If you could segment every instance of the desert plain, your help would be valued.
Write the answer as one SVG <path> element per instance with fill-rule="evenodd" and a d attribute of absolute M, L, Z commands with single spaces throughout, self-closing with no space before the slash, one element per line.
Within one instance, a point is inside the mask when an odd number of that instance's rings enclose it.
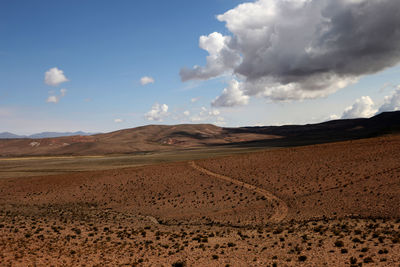
<path fill-rule="evenodd" d="M 0 266 L 400 266 L 400 135 L 390 134 L 377 137 L 303 146 L 257 150 L 244 150 L 232 155 L 214 153 L 209 157 L 187 152 L 167 162 L 162 162 L 162 156 L 152 156 L 148 166 L 139 161 L 138 166 L 116 165 L 114 157 L 4 158 L 0 160 L 2 175 L 0 181 Z M 55 171 L 64 162 L 70 162 L 70 167 Z M 89 167 L 79 168 L 81 164 Z"/>

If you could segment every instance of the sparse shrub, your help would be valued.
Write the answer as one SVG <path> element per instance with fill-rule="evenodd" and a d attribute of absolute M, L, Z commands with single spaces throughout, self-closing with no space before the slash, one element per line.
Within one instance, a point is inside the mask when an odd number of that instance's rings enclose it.
<path fill-rule="evenodd" d="M 354 265 L 355 264 L 357 263 L 357 259 L 355 257 L 351 257 L 350 260 L 350 264 Z"/>
<path fill-rule="evenodd" d="M 302 255 L 298 257 L 298 261 L 303 262 L 307 260 L 307 257 L 304 255 Z"/>
<path fill-rule="evenodd" d="M 370 249 L 366 247 L 365 247 L 361 249 L 361 252 L 365 252 L 364 253 L 368 251 Z"/>
<path fill-rule="evenodd" d="M 219 259 L 219 256 L 214 254 L 213 256 L 212 254 L 212 259 L 216 260 Z"/>
<path fill-rule="evenodd" d="M 230 242 L 226 245 L 229 247 L 234 247 L 237 245 L 234 243 Z"/>
<path fill-rule="evenodd" d="M 340 240 L 337 240 L 334 244 L 336 245 L 334 246 L 341 248 L 339 247 L 344 247 L 344 242 Z"/>
<path fill-rule="evenodd" d="M 172 263 L 172 267 L 186 267 L 186 262 L 182 261 L 179 261 Z"/>
<path fill-rule="evenodd" d="M 358 229 L 356 229 L 355 231 L 354 229 L 354 234 L 359 235 L 361 235 L 362 231 Z"/>
<path fill-rule="evenodd" d="M 368 257 L 364 258 L 363 262 L 366 263 L 370 263 L 374 262 L 372 258 L 371 257 Z"/>

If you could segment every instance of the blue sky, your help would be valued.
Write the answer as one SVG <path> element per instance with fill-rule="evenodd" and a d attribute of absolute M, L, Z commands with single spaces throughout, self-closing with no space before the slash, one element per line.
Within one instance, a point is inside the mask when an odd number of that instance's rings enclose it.
<path fill-rule="evenodd" d="M 223 89 L 228 87 L 232 79 L 246 79 L 232 71 L 225 71 L 204 79 L 193 78 L 183 83 L 180 70 L 185 67 L 191 69 L 193 65 L 206 66 L 208 51 L 199 47 L 199 37 L 217 32 L 224 36 L 235 36 L 225 25 L 225 21 L 218 20 L 216 16 L 236 8 L 239 4 L 252 1 L 215 0 L 197 1 L 179 0 L 159 1 L 19 1 L 5 0 L 0 2 L 0 130 L 21 134 L 27 134 L 44 131 L 75 131 L 104 132 L 148 124 L 215 123 L 224 126 L 264 125 L 294 123 L 306 123 L 322 121 L 331 118 L 339 118 L 347 107 L 351 106 L 362 96 L 370 96 L 376 110 L 384 103 L 384 96 L 390 96 L 400 82 L 400 68 L 395 64 L 385 66 L 374 74 L 357 76 L 358 81 L 332 93 L 312 99 L 285 99 L 281 101 L 259 94 L 249 94 L 247 103 L 212 105 L 213 100 L 220 96 Z M 45 73 L 55 67 L 67 81 L 48 85 L 45 81 Z M 140 82 L 142 77 L 150 77 L 154 81 L 146 84 Z"/>

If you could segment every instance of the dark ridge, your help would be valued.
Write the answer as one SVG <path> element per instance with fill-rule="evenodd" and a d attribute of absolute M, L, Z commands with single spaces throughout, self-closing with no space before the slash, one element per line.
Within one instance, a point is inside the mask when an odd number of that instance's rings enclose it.
<path fill-rule="evenodd" d="M 280 139 L 273 139 L 259 140 L 237 143 L 229 144 L 236 146 L 261 146 L 282 147 L 315 144 L 358 139 L 374 137 L 387 134 L 394 134 L 400 132 L 400 111 L 385 112 L 368 119 L 353 119 L 335 120 L 316 124 L 298 125 L 272 126 L 251 127 L 231 128 L 223 128 L 228 133 L 252 133 L 282 136 Z"/>

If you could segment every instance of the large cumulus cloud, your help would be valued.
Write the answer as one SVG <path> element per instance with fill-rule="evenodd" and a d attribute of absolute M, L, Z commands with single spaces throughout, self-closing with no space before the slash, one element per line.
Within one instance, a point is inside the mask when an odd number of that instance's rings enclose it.
<path fill-rule="evenodd" d="M 235 49 L 231 49 L 228 45 L 232 40 L 230 36 L 224 36 L 218 32 L 214 32 L 206 36 L 201 36 L 199 42 L 199 47 L 207 51 L 209 54 L 207 57 L 207 63 L 205 67 L 198 66 L 194 66 L 193 69 L 183 68 L 180 72 L 181 78 L 183 81 L 194 80 L 203 80 L 215 77 L 223 74 L 238 65 L 240 61 L 240 57 L 238 53 Z"/>
<path fill-rule="evenodd" d="M 392 95 L 388 96 L 385 97 L 384 102 L 381 107 L 380 107 L 378 112 L 395 111 L 396 111 L 400 110 L 400 85 L 399 85 Z"/>
<path fill-rule="evenodd" d="M 375 105 L 372 99 L 368 96 L 362 96 L 361 98 L 357 99 L 353 105 L 349 107 L 346 108 L 342 116 L 342 119 L 361 118 L 367 118 L 371 117 L 376 114 L 377 110 L 374 107 Z"/>
<path fill-rule="evenodd" d="M 232 36 L 225 36 L 219 33 L 214 33 L 200 38 L 200 47 L 208 52 L 207 63 L 204 67 L 196 66 L 191 69 L 183 68 L 180 73 L 182 81 L 197 79 L 203 80 L 229 73 L 235 76 L 243 83 L 241 87 L 246 95 L 259 95 L 278 101 L 323 97 L 356 81 L 361 76 L 377 72 L 397 64 L 400 60 L 400 1 L 396 0 L 260 0 L 242 4 L 216 18 L 225 23 Z"/>

